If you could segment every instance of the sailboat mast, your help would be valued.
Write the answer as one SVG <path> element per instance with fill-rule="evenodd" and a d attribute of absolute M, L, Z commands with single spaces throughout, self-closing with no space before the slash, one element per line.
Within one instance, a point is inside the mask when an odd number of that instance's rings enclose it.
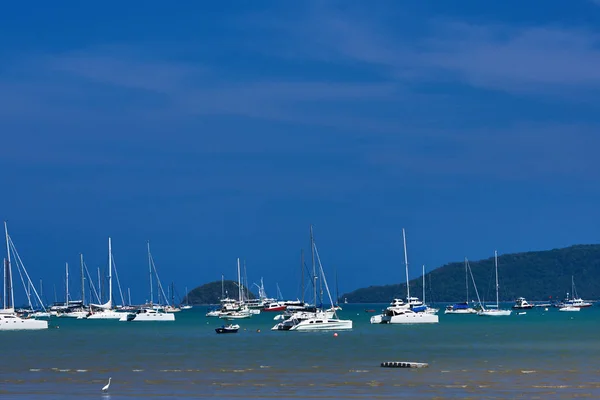
<path fill-rule="evenodd" d="M 224 299 L 224 274 L 222 274 L 222 291 L 221 300 Z"/>
<path fill-rule="evenodd" d="M 312 281 L 313 279 L 313 288 L 314 294 L 315 308 L 317 305 L 317 288 L 316 281 L 317 277 L 316 272 L 316 266 L 315 261 L 314 246 L 313 227 L 314 226 L 310 225 L 310 237 L 311 251 L 313 274 Z"/>
<path fill-rule="evenodd" d="M 10 297 L 10 309 L 14 307 L 14 294 L 12 280 L 12 270 L 10 245 L 9 243 L 10 239 L 8 234 L 7 225 L 7 221 L 4 221 L 5 234 L 7 250 L 7 263 L 4 274 L 5 278 L 4 291 L 4 297 L 7 301 Z M 9 308 L 7 307 L 5 302 L 5 308 Z"/>
<path fill-rule="evenodd" d="M 404 248 L 404 256 L 406 275 L 407 296 L 407 301 L 411 302 L 410 301 L 410 295 L 409 278 L 408 265 L 407 254 L 406 239 L 405 230 L 403 227 L 402 231 Z"/>
<path fill-rule="evenodd" d="M 498 266 L 497 251 L 496 249 L 494 253 L 495 255 L 495 261 L 496 287 L 496 305 L 498 309 L 499 307 L 499 294 L 498 275 Z"/>
<path fill-rule="evenodd" d="M 149 269 L 149 275 L 150 295 L 150 304 L 152 307 L 153 303 L 153 299 L 152 276 L 152 268 L 151 257 L 149 241 L 147 241 L 147 250 Z"/>
<path fill-rule="evenodd" d="M 100 267 L 97 268 L 98 282 L 98 287 L 100 294 L 100 302 L 102 302 L 103 298 L 103 291 L 104 285 L 102 285 L 101 275 L 100 271 Z"/>
<path fill-rule="evenodd" d="M 238 256 L 237 261 L 237 265 L 238 283 L 238 299 L 241 304 L 242 300 L 242 293 L 241 284 L 240 279 L 241 281 L 240 264 L 240 260 Z"/>
<path fill-rule="evenodd" d="M 468 274 L 468 270 L 467 257 L 465 257 L 465 274 L 466 292 L 466 299 L 468 305 L 469 303 L 469 293 Z"/>
<path fill-rule="evenodd" d="M 109 275 L 108 273 L 109 281 L 109 307 L 112 308 L 112 251 L 111 240 L 110 236 L 108 240 L 109 254 Z"/>
<path fill-rule="evenodd" d="M 423 285 L 422 283 L 423 289 L 423 293 L 422 300 L 424 305 L 425 303 L 425 265 L 423 265 L 422 268 L 422 277 Z"/>
<path fill-rule="evenodd" d="M 80 257 L 81 277 L 81 291 L 82 305 L 85 305 L 85 281 L 84 268 L 83 255 L 84 254 L 80 253 Z"/>
<path fill-rule="evenodd" d="M 69 274 L 68 263 L 64 263 L 66 264 L 66 281 L 65 279 L 66 287 L 65 285 L 66 290 L 65 297 L 65 306 L 69 307 L 68 306 L 69 290 Z"/>
<path fill-rule="evenodd" d="M 301 249 L 301 283 L 302 295 L 301 293 L 302 299 L 302 304 L 304 304 L 305 297 L 304 290 L 305 292 L 304 283 L 304 251 L 305 250 Z"/>
<path fill-rule="evenodd" d="M 130 288 L 127 289 L 128 293 L 128 300 L 129 304 L 127 305 L 131 306 L 132 304 L 131 299 Z"/>

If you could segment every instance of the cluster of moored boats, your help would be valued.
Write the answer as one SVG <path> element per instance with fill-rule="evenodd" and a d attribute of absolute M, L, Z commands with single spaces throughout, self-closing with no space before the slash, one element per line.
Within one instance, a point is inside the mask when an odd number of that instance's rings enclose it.
<path fill-rule="evenodd" d="M 40 296 L 36 291 L 9 235 L 7 226 L 5 221 L 5 233 L 8 252 L 3 265 L 3 307 L 0 311 L 0 330 L 27 330 L 48 329 L 48 318 L 73 318 L 79 320 L 116 320 L 125 322 L 136 321 L 174 321 L 176 312 L 191 308 L 189 305 L 157 304 L 153 302 L 152 286 L 153 274 L 155 275 L 159 292 L 159 299 L 162 292 L 162 299 L 167 299 L 162 288 L 148 245 L 148 253 L 150 269 L 150 303 L 139 306 L 125 305 L 117 306 L 113 305 L 113 285 L 112 276 L 114 260 L 113 261 L 111 238 L 108 239 L 109 265 L 108 272 L 108 300 L 103 303 L 85 303 L 84 266 L 82 257 L 82 284 L 81 290 L 82 300 L 71 300 L 69 293 L 68 264 L 66 266 L 66 294 L 64 303 L 56 303 L 49 307 L 44 306 Z M 13 275 L 13 260 L 24 284 L 31 290 L 26 290 L 29 307 L 24 309 L 15 309 L 14 304 Z M 101 299 L 92 285 L 93 292 L 98 300 Z M 34 301 L 39 305 L 37 311 L 33 306 Z"/>
<path fill-rule="evenodd" d="M 225 297 L 223 292 L 219 308 L 209 311 L 205 316 L 210 317 L 217 317 L 228 320 L 248 318 L 262 312 L 281 312 L 273 318 L 277 323 L 270 329 L 278 331 L 310 331 L 333 330 L 345 330 L 352 329 L 352 320 L 344 320 L 339 318 L 336 312 L 341 308 L 334 304 L 319 256 L 311 228 L 310 232 L 312 263 L 312 280 L 314 304 L 320 303 L 321 306 L 310 305 L 301 300 L 286 301 L 267 298 L 262 280 L 259 289 L 259 298 L 251 300 L 244 297 L 243 285 L 240 280 L 240 263 L 238 258 L 238 300 Z M 326 309 L 323 305 L 323 292 L 327 293 L 331 306 Z M 316 293 L 321 293 L 320 297 Z"/>
<path fill-rule="evenodd" d="M 30 308 L 15 311 L 12 278 L 11 253 L 20 263 L 20 258 L 11 240 L 5 222 L 5 228 L 8 257 L 4 262 L 4 288 L 3 307 L 0 311 L 0 330 L 43 329 L 49 328 L 47 318 L 56 317 L 84 320 L 151 321 L 174 321 L 176 312 L 192 307 L 188 305 L 158 304 L 153 303 L 152 275 L 156 276 L 157 286 L 163 299 L 167 299 L 162 288 L 148 245 L 148 256 L 150 268 L 150 303 L 140 306 L 113 306 L 112 282 L 113 261 L 111 239 L 108 240 L 109 263 L 108 278 L 108 302 L 85 303 L 85 293 L 82 285 L 82 300 L 71 300 L 68 293 L 68 264 L 66 271 L 66 301 L 47 308 L 42 305 L 40 310 L 33 310 L 31 298 L 28 292 Z M 275 325 L 270 329 L 276 331 L 303 331 L 348 330 L 353 328 L 352 320 L 338 318 L 337 311 L 341 309 L 333 300 L 314 239 L 311 226 L 310 235 L 311 242 L 313 305 L 300 299 L 287 301 L 267 297 L 261 278 L 258 299 L 249 299 L 241 281 L 240 260 L 237 260 L 238 286 L 238 299 L 230 298 L 223 290 L 219 307 L 208 312 L 206 317 L 215 317 L 225 320 L 233 320 L 249 318 L 262 312 L 276 313 L 274 319 Z M 515 311 L 521 314 L 535 307 L 558 307 L 559 311 L 578 311 L 593 304 L 577 297 L 573 280 L 571 296 L 561 303 L 532 304 L 522 297 L 517 299 L 511 309 L 501 309 L 498 297 L 498 255 L 495 251 L 496 291 L 496 305 L 486 305 L 482 303 L 467 259 L 465 259 L 465 277 L 467 289 L 467 301 L 446 306 L 444 314 L 471 314 L 483 316 L 506 316 Z M 411 295 L 408 283 L 408 262 L 405 232 L 403 228 L 404 262 L 406 270 L 407 292 L 406 300 L 396 297 L 382 313 L 370 317 L 371 324 L 430 324 L 439 322 L 438 309 L 425 304 L 425 281 L 423 281 L 423 301 Z M 239 325 L 230 323 L 215 329 L 217 333 L 235 333 L 240 329 Z M 478 301 L 468 302 L 469 276 L 474 286 Z M 25 276 L 30 287 L 33 286 L 24 266 L 17 264 L 21 276 Z M 323 297 L 326 292 L 330 306 L 324 308 Z M 33 293 L 41 306 L 40 297 L 33 288 Z M 84 274 L 84 264 L 82 260 L 82 282 Z M 425 273 L 423 266 L 423 280 Z"/>

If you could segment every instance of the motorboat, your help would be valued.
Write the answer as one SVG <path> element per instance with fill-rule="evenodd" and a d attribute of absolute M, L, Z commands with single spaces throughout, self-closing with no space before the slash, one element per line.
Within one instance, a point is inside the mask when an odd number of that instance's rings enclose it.
<path fill-rule="evenodd" d="M 452 305 L 447 306 L 444 312 L 446 314 L 475 314 L 478 312 L 466 302 L 462 302 L 460 303 L 456 303 Z"/>
<path fill-rule="evenodd" d="M 534 308 L 534 304 L 528 303 L 524 297 L 520 297 L 516 299 L 515 303 L 512 307 L 512 309 L 518 310 L 521 309 L 530 309 Z"/>
<path fill-rule="evenodd" d="M 235 324 L 230 324 L 228 325 L 222 325 L 222 326 L 215 329 L 216 333 L 218 334 L 233 333 L 237 333 L 240 327 L 239 325 Z"/>
<path fill-rule="evenodd" d="M 175 314 L 163 312 L 159 310 L 152 308 L 143 308 L 138 310 L 134 313 L 127 313 L 120 317 L 119 321 L 123 322 L 128 321 L 142 322 L 149 321 L 147 322 L 168 321 L 175 321 Z"/>

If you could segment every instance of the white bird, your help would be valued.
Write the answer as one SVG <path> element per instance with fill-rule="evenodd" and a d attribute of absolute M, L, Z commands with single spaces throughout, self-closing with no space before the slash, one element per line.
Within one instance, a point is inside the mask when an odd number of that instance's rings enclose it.
<path fill-rule="evenodd" d="M 108 382 L 102 389 L 103 392 L 105 392 L 109 389 L 111 381 L 111 377 L 109 377 L 109 381 Z"/>

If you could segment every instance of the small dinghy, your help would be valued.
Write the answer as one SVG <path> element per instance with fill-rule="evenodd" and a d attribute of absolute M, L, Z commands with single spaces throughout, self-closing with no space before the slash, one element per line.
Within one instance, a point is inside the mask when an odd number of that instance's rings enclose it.
<path fill-rule="evenodd" d="M 217 334 L 228 333 L 237 333 L 240 327 L 236 324 L 231 324 L 227 325 L 224 325 L 220 327 L 215 329 L 215 330 Z"/>

